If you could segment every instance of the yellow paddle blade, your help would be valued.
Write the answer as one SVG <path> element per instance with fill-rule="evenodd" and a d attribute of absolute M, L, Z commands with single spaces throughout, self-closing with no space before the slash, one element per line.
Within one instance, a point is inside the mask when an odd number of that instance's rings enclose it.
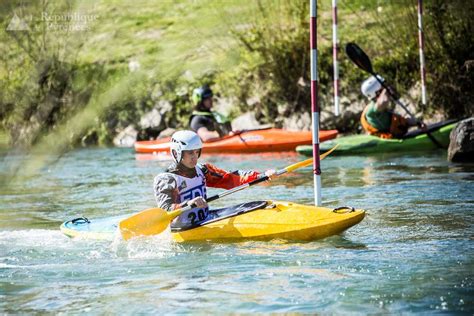
<path fill-rule="evenodd" d="M 160 208 L 152 208 L 142 211 L 123 220 L 119 224 L 120 233 L 125 241 L 133 237 L 140 236 L 154 235 L 159 234 L 165 230 L 174 218 L 180 215 L 183 211 L 179 209 L 172 212 L 168 212 Z"/>
<path fill-rule="evenodd" d="M 313 158 L 309 158 L 309 159 L 296 163 L 285 168 L 286 172 L 290 172 L 295 170 L 299 168 L 305 167 L 311 165 L 313 161 Z"/>
<path fill-rule="evenodd" d="M 305 167 L 311 165 L 313 162 L 313 158 L 309 158 L 309 159 L 296 163 L 285 168 L 286 171 L 289 172 L 293 171 L 299 168 Z M 322 160 L 331 153 L 337 148 L 339 144 L 336 144 L 335 146 L 328 151 L 321 155 L 320 156 L 320 160 Z"/>
<path fill-rule="evenodd" d="M 335 146 L 328 151 L 321 155 L 320 156 L 320 160 L 322 160 L 334 151 L 339 145 L 340 144 L 336 144 Z"/>

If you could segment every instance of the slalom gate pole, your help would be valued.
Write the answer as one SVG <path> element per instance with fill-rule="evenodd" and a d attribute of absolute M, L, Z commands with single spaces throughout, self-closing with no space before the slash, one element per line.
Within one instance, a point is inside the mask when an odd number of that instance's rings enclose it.
<path fill-rule="evenodd" d="M 318 53 L 317 50 L 317 0 L 310 0 L 310 38 L 311 60 L 311 98 L 312 120 L 313 151 L 314 194 L 315 206 L 321 206 L 321 176 L 319 146 L 319 127 L 320 109 L 318 103 L 318 81 L 317 58 Z"/>
<path fill-rule="evenodd" d="M 339 72 L 338 59 L 337 61 L 339 48 L 338 42 L 337 27 L 337 0 L 332 0 L 332 15 L 333 25 L 332 23 L 333 56 L 334 88 L 334 113 L 336 116 L 340 115 L 339 89 Z"/>
<path fill-rule="evenodd" d="M 419 47 L 420 63 L 421 79 L 422 105 L 426 105 L 427 101 L 426 84 L 426 71 L 425 67 L 424 48 L 424 33 L 422 24 L 423 8 L 423 4 L 422 0 L 418 0 L 418 27 Z"/>

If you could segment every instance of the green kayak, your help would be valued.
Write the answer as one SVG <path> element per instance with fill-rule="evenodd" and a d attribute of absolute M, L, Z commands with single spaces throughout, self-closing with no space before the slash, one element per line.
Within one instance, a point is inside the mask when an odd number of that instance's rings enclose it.
<path fill-rule="evenodd" d="M 357 135 L 345 136 L 330 140 L 320 144 L 320 149 L 321 153 L 325 152 L 333 147 L 337 144 L 339 146 L 335 149 L 335 153 L 346 155 L 372 153 L 377 153 L 401 151 L 405 152 L 410 151 L 427 151 L 439 148 L 430 138 L 425 130 L 416 130 L 406 134 L 403 139 L 383 139 L 375 136 L 367 135 Z M 447 148 L 449 144 L 449 136 L 451 131 L 456 125 L 457 120 L 450 120 L 437 123 L 428 126 L 427 130 L 443 147 Z M 296 149 L 298 153 L 307 156 L 312 156 L 312 146 L 298 146 Z"/>

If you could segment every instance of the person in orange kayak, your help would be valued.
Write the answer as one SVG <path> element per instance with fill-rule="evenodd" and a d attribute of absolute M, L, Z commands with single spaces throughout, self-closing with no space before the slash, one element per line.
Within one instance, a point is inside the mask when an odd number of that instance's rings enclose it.
<path fill-rule="evenodd" d="M 363 111 L 361 117 L 361 123 L 363 127 L 369 134 L 377 136 L 381 138 L 401 138 L 407 132 L 409 127 L 417 125 L 417 121 L 411 118 L 408 118 L 394 112 L 393 109 L 394 104 L 390 100 L 388 92 L 381 84 L 379 80 L 383 82 L 385 80 L 380 76 L 378 76 L 378 80 L 373 76 L 363 82 L 361 89 L 362 92 L 370 101 Z"/>
<path fill-rule="evenodd" d="M 212 110 L 213 104 L 213 92 L 206 84 L 204 86 L 194 89 L 192 98 L 195 108 L 190 118 L 189 123 L 190 128 L 198 134 L 202 141 L 206 142 L 220 138 L 227 135 L 232 134 L 232 129 L 229 120 L 221 114 Z"/>
<path fill-rule="evenodd" d="M 172 135 L 170 150 L 174 162 L 168 167 L 167 171 L 156 176 L 154 180 L 154 192 L 157 205 L 164 210 L 171 211 L 185 207 L 185 206 L 195 204 L 196 208 L 181 214 L 177 219 L 178 223 L 191 224 L 195 224 L 203 221 L 207 219 L 209 214 L 209 209 L 206 201 L 207 191 L 207 187 L 230 189 L 257 179 L 261 174 L 255 171 L 239 171 L 229 172 L 219 168 L 209 163 L 199 164 L 198 160 L 201 154 L 202 142 L 199 136 L 193 131 L 186 130 L 176 132 Z M 276 170 L 267 170 L 264 175 L 272 176 Z"/>

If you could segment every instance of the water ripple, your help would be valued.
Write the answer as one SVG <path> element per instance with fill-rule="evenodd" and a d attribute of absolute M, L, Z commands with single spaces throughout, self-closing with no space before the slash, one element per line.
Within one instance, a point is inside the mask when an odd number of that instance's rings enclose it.
<path fill-rule="evenodd" d="M 474 310 L 473 292 L 474 250 L 474 164 L 458 165 L 447 162 L 443 153 L 421 156 L 393 154 L 364 157 L 329 157 L 322 162 L 323 202 L 328 207 L 346 205 L 367 209 L 367 216 L 361 223 L 341 235 L 306 243 L 275 240 L 270 242 L 210 243 L 177 244 L 172 242 L 169 231 L 159 236 L 134 239 L 128 242 L 118 239 L 111 243 L 67 238 L 58 229 L 60 222 L 79 216 L 97 218 L 127 214 L 153 206 L 152 183 L 154 175 L 165 170 L 169 161 L 137 159 L 131 149 L 79 149 L 58 159 L 51 157 L 52 164 L 44 167 L 41 175 L 24 177 L 13 182 L 1 181 L 0 210 L 0 311 L 9 314 L 63 313 L 74 314 L 98 313 L 129 314 L 280 313 L 363 314 L 400 314 L 423 313 L 472 314 Z M 305 204 L 313 204 L 312 169 L 305 168 L 265 184 L 227 197 L 212 204 L 216 207 L 262 198 L 288 200 Z M 261 171 L 294 163 L 301 158 L 294 155 L 203 156 L 209 161 L 229 170 L 254 168 L 256 159 Z M 4 162 L 0 167 L 0 176 L 7 180 L 10 166 Z M 212 195 L 220 190 L 210 189 Z M 8 159 L 22 159 L 16 155 Z"/>

